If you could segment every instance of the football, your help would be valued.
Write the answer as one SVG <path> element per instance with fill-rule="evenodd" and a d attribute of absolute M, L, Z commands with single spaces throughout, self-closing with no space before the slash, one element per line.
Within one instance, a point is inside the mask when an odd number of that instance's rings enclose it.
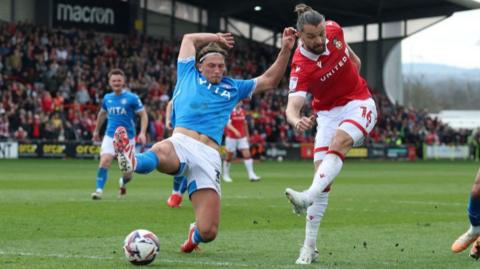
<path fill-rule="evenodd" d="M 152 232 L 144 229 L 137 229 L 128 234 L 124 241 L 124 245 L 123 247 L 127 260 L 131 263 L 135 265 L 145 265 L 149 264 L 154 261 L 155 258 L 159 252 L 160 248 L 159 240 L 157 236 Z"/>

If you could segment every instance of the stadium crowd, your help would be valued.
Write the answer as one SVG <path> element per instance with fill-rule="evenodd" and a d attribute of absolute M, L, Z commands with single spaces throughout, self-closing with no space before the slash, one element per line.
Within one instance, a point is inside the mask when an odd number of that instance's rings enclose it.
<path fill-rule="evenodd" d="M 25 23 L 0 24 L 0 139 L 69 141 L 74 140 L 91 140 L 99 107 L 103 95 L 109 91 L 106 76 L 111 68 L 118 67 L 126 71 L 129 88 L 140 96 L 147 108 L 149 119 L 148 136 L 150 141 L 158 141 L 168 136 L 164 123 L 165 107 L 172 94 L 176 77 L 176 59 L 180 42 L 138 36 L 110 35 L 78 30 L 56 30 Z M 480 142 L 480 134 L 465 130 L 454 130 L 435 118 L 430 117 L 428 112 L 392 105 L 384 94 L 372 92 L 379 108 L 379 120 L 367 143 L 380 143 L 392 145 L 414 144 L 463 144 Z M 286 121 L 284 114 L 288 92 L 287 75 L 278 89 L 244 103 L 247 112 L 247 120 L 250 131 L 252 144 L 313 142 L 313 132 L 297 134 Z M 228 74 L 234 77 L 249 78 L 261 74 L 273 59 L 277 49 L 251 42 L 240 42 L 230 53 Z M 308 114 L 313 112 L 303 111 Z"/>

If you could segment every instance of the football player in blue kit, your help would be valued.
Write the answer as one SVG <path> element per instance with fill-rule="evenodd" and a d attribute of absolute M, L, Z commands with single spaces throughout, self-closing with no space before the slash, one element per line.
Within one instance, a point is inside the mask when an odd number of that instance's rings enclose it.
<path fill-rule="evenodd" d="M 112 69 L 108 75 L 109 84 L 113 91 L 105 95 L 102 102 L 102 106 L 97 116 L 96 127 L 93 134 L 93 141 L 100 141 L 99 132 L 106 119 L 108 120 L 101 147 L 99 168 L 97 169 L 96 186 L 96 190 L 91 195 L 92 200 L 98 200 L 102 198 L 104 187 L 108 177 L 108 170 L 115 155 L 113 143 L 113 137 L 117 127 L 122 126 L 125 128 L 128 139 L 128 143 L 133 150 L 135 147 L 135 118 L 137 114 L 140 118 L 140 132 L 138 136 L 139 143 L 146 144 L 146 132 L 148 121 L 148 117 L 143 105 L 139 97 L 125 88 L 125 75 L 123 71 L 119 69 Z M 119 197 L 123 197 L 126 193 L 126 183 L 131 180 L 131 174 L 124 174 L 119 181 L 120 186 Z"/>
<path fill-rule="evenodd" d="M 157 143 L 146 153 L 134 155 L 128 144 L 126 129 L 118 127 L 114 136 L 114 145 L 121 170 L 126 173 L 149 173 L 155 170 L 175 176 L 185 175 L 188 180 L 188 191 L 195 215 L 195 222 L 191 224 L 187 240 L 181 246 L 181 251 L 187 253 L 196 249 L 200 243 L 213 241 L 217 235 L 220 218 L 220 178 L 221 162 L 219 147 L 224 129 L 228 121 L 230 114 L 237 103 L 251 95 L 275 88 L 284 76 L 295 41 L 295 30 L 287 27 L 283 32 L 281 49 L 274 63 L 261 76 L 247 80 L 239 80 L 224 76 L 227 51 L 221 47 L 232 48 L 234 44 L 233 36 L 229 33 L 196 33 L 184 35 L 180 48 L 177 64 L 177 82 L 172 99 L 173 111 L 172 119 L 173 135 L 169 138 Z"/>

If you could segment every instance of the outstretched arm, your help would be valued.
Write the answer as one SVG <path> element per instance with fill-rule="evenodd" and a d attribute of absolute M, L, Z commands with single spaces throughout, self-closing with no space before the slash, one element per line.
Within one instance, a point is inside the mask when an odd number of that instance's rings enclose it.
<path fill-rule="evenodd" d="M 216 33 L 218 34 L 210 33 L 194 33 L 190 34 L 185 34 L 183 37 L 180 49 L 178 59 L 185 59 L 196 55 L 196 49 L 211 42 L 218 42 L 224 46 L 228 48 L 232 48 L 234 44 L 234 40 L 231 33 Z"/>
<path fill-rule="evenodd" d="M 296 32 L 294 28 L 290 27 L 284 29 L 282 39 L 282 46 L 280 51 L 274 63 L 261 76 L 257 77 L 257 84 L 254 93 L 258 93 L 275 88 L 283 77 L 289 62 L 291 51 L 294 46 L 296 38 L 295 34 Z"/>

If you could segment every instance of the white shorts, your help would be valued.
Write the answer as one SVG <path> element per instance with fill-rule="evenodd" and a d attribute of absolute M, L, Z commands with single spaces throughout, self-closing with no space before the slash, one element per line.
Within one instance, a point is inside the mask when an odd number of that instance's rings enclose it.
<path fill-rule="evenodd" d="M 184 175 L 188 178 L 187 188 L 190 196 L 197 190 L 206 188 L 213 189 L 221 196 L 220 179 L 220 173 L 221 161 L 219 152 L 216 150 L 190 137 L 180 133 L 175 133 L 168 139 L 173 145 L 180 162 L 180 163 L 185 165 L 185 170 Z"/>
<path fill-rule="evenodd" d="M 101 147 L 100 156 L 104 154 L 109 154 L 114 156 L 116 155 L 115 152 L 113 144 L 113 138 L 105 135 L 102 142 Z M 129 141 L 131 145 L 135 146 L 135 140 L 133 139 L 129 140 Z"/>
<path fill-rule="evenodd" d="M 375 102 L 370 98 L 365 100 L 357 100 L 351 101 L 345 105 L 322 111 L 317 112 L 317 131 L 315 139 L 314 156 L 314 161 L 323 160 L 330 145 L 337 129 L 341 129 L 350 135 L 354 142 L 354 146 L 360 146 L 363 142 L 365 137 L 371 132 L 375 125 L 377 120 L 377 112 Z"/>
<path fill-rule="evenodd" d="M 235 153 L 238 148 L 238 150 L 249 149 L 249 143 L 247 137 L 239 138 L 240 139 L 226 137 L 225 140 L 225 147 L 228 152 Z"/>

